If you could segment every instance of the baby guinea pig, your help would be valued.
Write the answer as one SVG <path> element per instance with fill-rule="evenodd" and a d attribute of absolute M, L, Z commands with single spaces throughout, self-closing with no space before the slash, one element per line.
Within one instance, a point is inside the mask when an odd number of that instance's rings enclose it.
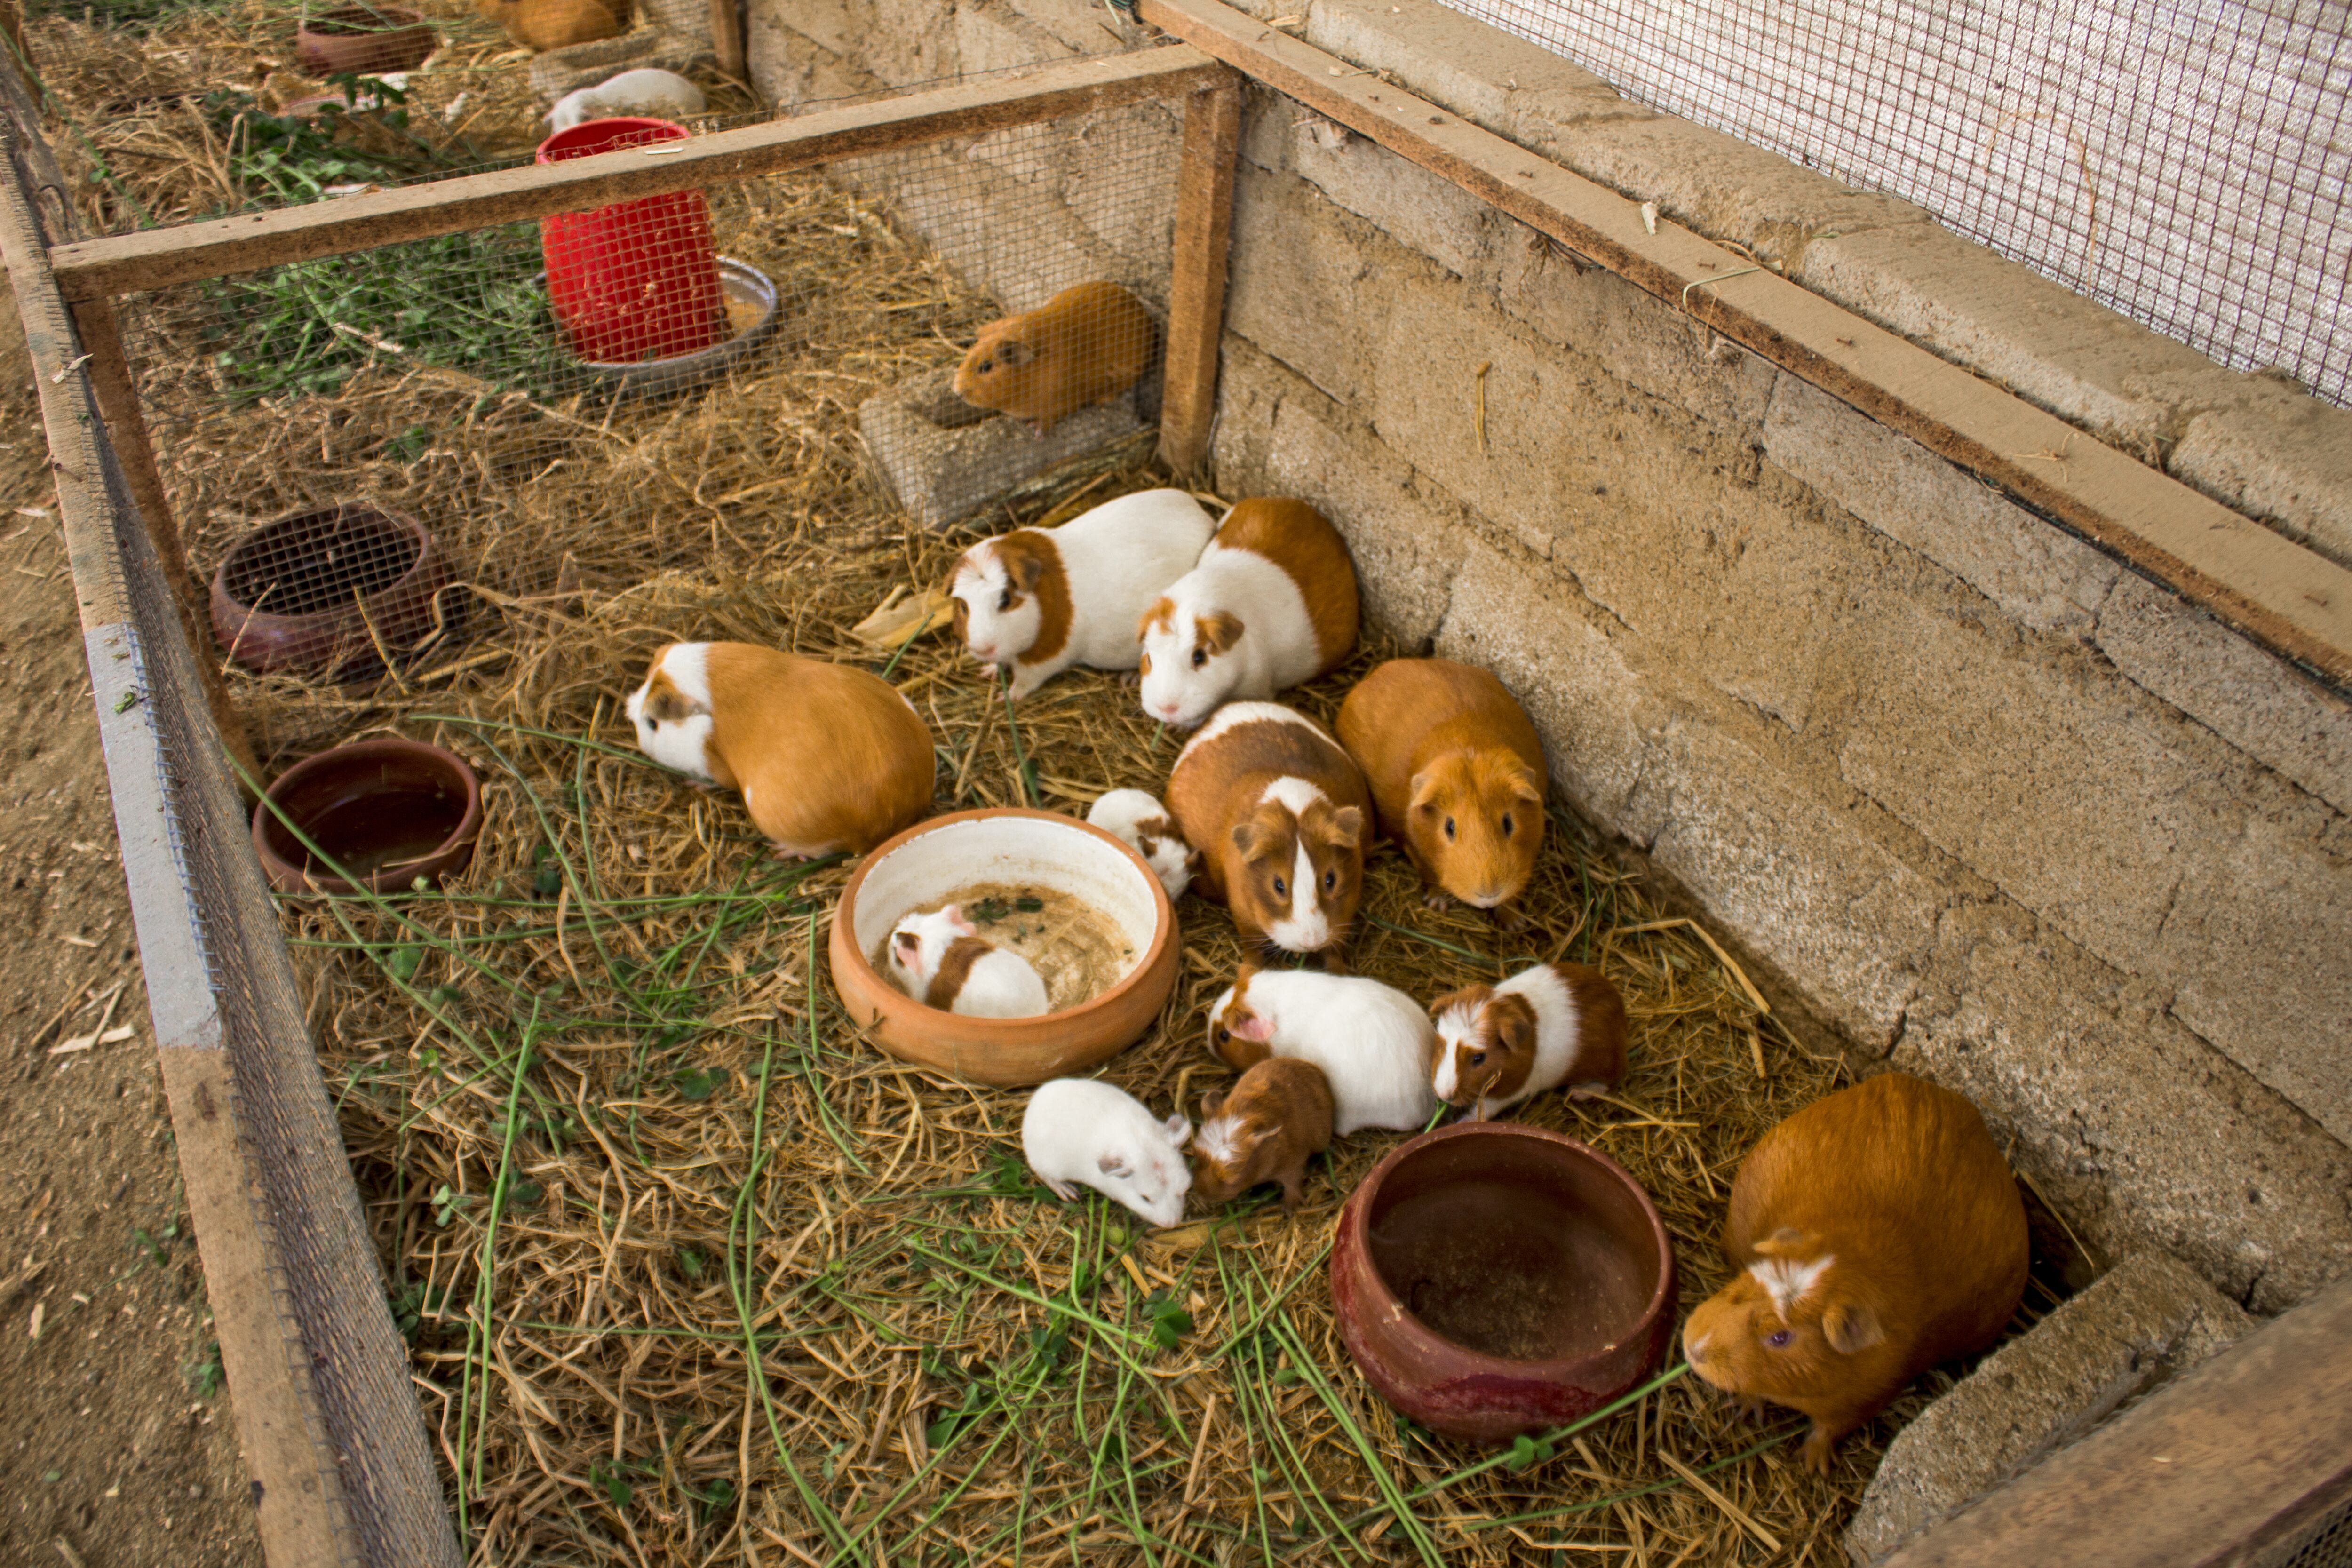
<path fill-rule="evenodd" d="M 1390 660 L 1376 667 L 1349 692 L 1337 720 L 1337 734 L 1368 777 L 1383 834 L 1400 845 L 1423 879 L 1430 907 L 1442 909 L 1450 896 L 1491 913 L 1497 926 L 1513 931 L 1525 923 L 1513 903 L 1528 881 L 1545 831 L 1546 758 L 1530 719 L 1496 678 L 1486 670 L 1443 658 Z"/>
<path fill-rule="evenodd" d="M 1437 1098 L 1468 1110 L 1466 1120 L 1485 1121 L 1536 1093 L 1565 1084 L 1580 1099 L 1615 1085 L 1625 1068 L 1625 1012 L 1620 994 L 1596 969 L 1563 963 L 1534 966 L 1493 987 L 1475 984 L 1441 997 L 1430 1006 L 1439 1041 L 1433 1086 Z"/>
<path fill-rule="evenodd" d="M 1076 1198 L 1076 1185 L 1092 1186 L 1157 1227 L 1175 1225 L 1181 1216 L 1192 1178 L 1181 1152 L 1192 1126 L 1181 1113 L 1158 1121 L 1142 1104 L 1112 1085 L 1095 1079 L 1058 1079 L 1041 1085 L 1031 1096 L 1023 1121 L 1023 1146 L 1031 1171 L 1065 1202 Z"/>
<path fill-rule="evenodd" d="M 904 992 L 929 1006 L 963 1016 L 1015 1018 L 1039 1016 L 1050 1011 L 1046 987 L 1033 967 L 1019 955 L 983 940 L 960 905 L 951 903 L 930 914 L 908 914 L 895 926 L 888 950 L 889 973 Z"/>
<path fill-rule="evenodd" d="M 953 391 L 967 403 L 1027 422 L 1041 436 L 1077 409 L 1119 396 L 1141 377 L 1156 343 L 1157 325 L 1133 293 L 1117 284 L 1097 279 L 1065 289 L 1038 309 L 985 324 L 954 375 Z"/>
<path fill-rule="evenodd" d="M 974 545 L 959 560 L 949 579 L 957 635 L 977 660 L 1012 668 L 1011 694 L 1019 700 L 1074 663 L 1106 670 L 1133 669 L 1141 655 L 1133 631 L 1138 618 L 1160 593 L 1194 565 L 1214 529 L 1207 510 L 1182 489 L 1159 489 L 1114 499 L 1054 529 L 1016 529 Z"/>
<path fill-rule="evenodd" d="M 1166 806 L 1147 792 L 1132 788 L 1108 791 L 1093 803 L 1085 820 L 1121 838 L 1147 862 L 1171 900 L 1181 897 L 1191 882 L 1193 852 L 1175 827 Z"/>
<path fill-rule="evenodd" d="M 1371 804 L 1360 772 L 1327 731 L 1303 715 L 1275 703 L 1236 702 L 1223 707 L 1178 753 L 1168 784 L 1170 811 L 1185 841 L 1198 848 L 1194 885 L 1204 897 L 1227 904 L 1245 942 L 1322 954 L 1327 968 L 1339 971 L 1362 891 L 1364 839 Z"/>
<path fill-rule="evenodd" d="M 1373 980 L 1299 970 L 1260 970 L 1244 963 L 1234 983 L 1210 1009 L 1208 1037 L 1211 1048 L 1227 1065 L 1244 1072 L 1271 1057 L 1297 1058 L 1322 1069 L 1334 1102 L 1333 1132 L 1342 1137 L 1368 1126 L 1418 1132 L 1435 1109 L 1429 1068 L 1434 1037 L 1425 1012 L 1411 996 Z"/>
<path fill-rule="evenodd" d="M 781 854 L 806 858 L 841 851 L 862 855 L 923 816 L 931 805 L 935 762 L 929 730 L 900 692 L 866 670 L 743 643 L 672 643 L 657 652 L 646 680 L 625 704 L 642 750 L 656 762 L 703 782 L 740 790 L 753 823 Z"/>
<path fill-rule="evenodd" d="M 1700 1377 L 1753 1406 L 1764 1401 L 1790 1407 L 1813 1418 L 1802 1458 L 1809 1468 L 1826 1474 L 1837 1438 L 1877 1415 L 1922 1371 L 1986 1348 L 1999 1337 L 2021 1299 L 2028 1270 L 2028 1226 L 2015 1181 L 1975 1107 L 1960 1096 L 1906 1074 L 1885 1073 L 1813 1103 L 1766 1132 L 1736 1175 L 1722 1241 L 1727 1261 L 1740 1273 L 1692 1312 L 1684 1331 L 1685 1355 Z"/>
<path fill-rule="evenodd" d="M 1265 1181 L 1280 1183 L 1284 1214 L 1296 1212 L 1308 1157 L 1328 1148 L 1333 1138 L 1335 1102 L 1323 1070 L 1311 1062 L 1297 1058 L 1268 1057 L 1245 1071 L 1228 1096 L 1211 1091 L 1202 1104 L 1202 1120 L 1193 1144 L 1195 1189 L 1208 1203 L 1225 1203 Z"/>
<path fill-rule="evenodd" d="M 1346 659 L 1358 639 L 1359 584 L 1345 542 L 1320 512 L 1298 500 L 1254 499 L 1240 501 L 1227 514 L 1194 567 L 1171 584 L 1148 610 L 1137 633 L 1142 645 L 1140 698 L 1147 716 L 1180 729 L 1198 725 L 1225 700 L 1266 698 L 1331 669 Z"/>

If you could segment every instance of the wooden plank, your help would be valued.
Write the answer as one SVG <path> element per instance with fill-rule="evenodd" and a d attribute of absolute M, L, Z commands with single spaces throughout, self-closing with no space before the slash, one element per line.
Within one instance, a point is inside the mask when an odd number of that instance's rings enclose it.
<path fill-rule="evenodd" d="M 68 300 L 120 295 L 436 236 L 786 171 L 950 137 L 978 134 L 1183 92 L 1213 76 L 1217 68 L 1193 49 L 1168 47 L 1117 56 L 1084 58 L 878 101 L 824 110 L 676 142 L 449 179 L 276 210 L 84 241 L 55 249 L 50 263 Z"/>
<path fill-rule="evenodd" d="M 98 299 L 74 302 L 71 310 L 97 400 L 143 526 L 178 605 L 184 630 L 204 683 L 208 708 L 224 745 L 251 779 L 264 777 L 242 717 L 232 700 L 220 670 L 220 653 L 212 631 L 208 598 L 202 593 L 187 561 L 176 519 L 169 502 L 129 366 L 112 300 Z"/>
<path fill-rule="evenodd" d="M 2183 594 L 2241 631 L 2340 685 L 2352 681 L 2352 573 L 1902 338 L 1669 221 L 1649 234 L 1635 203 L 1216 0 L 1141 0 L 1147 21 L 1434 173 L 1691 314 L 1719 332 L 1982 477 Z"/>
<path fill-rule="evenodd" d="M 748 84 L 745 65 L 744 34 L 737 0 L 709 0 L 709 19 L 717 67 L 720 73 L 739 82 Z"/>
<path fill-rule="evenodd" d="M 1213 85 L 1192 92 L 1185 100 L 1165 360 L 1160 456 L 1178 476 L 1191 476 L 1207 454 L 1223 322 L 1239 126 L 1240 77 L 1226 70 Z"/>
<path fill-rule="evenodd" d="M 1881 1568 L 2213 1568 L 2256 1560 L 2263 1548 L 2284 1542 L 2352 1497 L 2352 1277 L 2332 1286 L 1891 1555 Z"/>

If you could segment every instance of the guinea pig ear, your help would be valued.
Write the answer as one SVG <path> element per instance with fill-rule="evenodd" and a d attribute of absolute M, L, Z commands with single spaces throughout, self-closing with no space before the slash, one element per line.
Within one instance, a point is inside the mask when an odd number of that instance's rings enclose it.
<path fill-rule="evenodd" d="M 1496 1015 L 1499 1042 L 1507 1050 L 1515 1054 L 1533 1054 L 1537 1041 L 1537 1030 L 1532 1013 L 1523 1006 L 1496 1008 Z"/>
<path fill-rule="evenodd" d="M 1245 860 L 1254 859 L 1271 846 L 1271 833 L 1254 819 L 1246 819 L 1234 825 L 1230 835 L 1232 842 Z"/>
<path fill-rule="evenodd" d="M 1761 1256 L 1800 1258 L 1808 1257 L 1819 1250 L 1821 1244 L 1820 1237 L 1811 1233 L 1801 1232 L 1792 1227 L 1783 1226 L 1769 1236 L 1751 1242 L 1752 1249 Z"/>
<path fill-rule="evenodd" d="M 1245 1013 L 1237 1018 L 1229 1017 L 1227 1026 L 1232 1034 L 1236 1037 L 1255 1043 L 1267 1043 L 1274 1032 L 1270 1018 L 1254 1013 Z"/>
<path fill-rule="evenodd" d="M 673 688 L 667 686 L 653 695 L 646 705 L 646 712 L 649 718 L 660 722 L 672 722 L 709 713 L 710 710 L 705 705 L 693 700 Z"/>
<path fill-rule="evenodd" d="M 972 936 L 977 934 L 977 926 L 960 905 L 950 905 L 941 911 L 948 916 L 953 928 L 962 935 Z"/>
<path fill-rule="evenodd" d="M 1098 1156 L 1097 1166 L 1099 1173 L 1107 1176 L 1125 1177 L 1132 1174 L 1132 1166 L 1125 1155 L 1106 1152 Z"/>
<path fill-rule="evenodd" d="M 1180 1150 L 1192 1136 L 1194 1128 L 1190 1120 L 1178 1111 L 1165 1119 L 1162 1125 L 1172 1144 Z"/>
<path fill-rule="evenodd" d="M 1533 769 L 1522 764 L 1516 769 L 1511 781 L 1516 801 L 1525 806 L 1539 809 L 1543 802 L 1538 776 Z"/>
<path fill-rule="evenodd" d="M 894 945 L 897 951 L 910 960 L 919 952 L 920 938 L 912 931 L 898 931 L 894 935 Z"/>
<path fill-rule="evenodd" d="M 1045 562 L 1039 556 L 1026 552 L 1013 554 L 1009 563 L 1008 574 L 1014 584 L 1024 593 L 1034 592 L 1042 577 Z"/>
<path fill-rule="evenodd" d="M 1025 342 L 1016 337 L 1007 337 L 995 344 L 992 356 L 1003 364 L 1016 367 L 1030 363 L 1034 353 Z"/>
<path fill-rule="evenodd" d="M 1213 1121 L 1218 1117 L 1221 1111 L 1224 1098 L 1223 1091 L 1212 1089 L 1204 1098 L 1202 1107 L 1202 1121 Z"/>
<path fill-rule="evenodd" d="M 1223 655 L 1237 644 L 1244 629 L 1244 623 L 1229 612 L 1218 611 L 1195 618 L 1199 646 L 1205 647 L 1213 655 Z"/>
<path fill-rule="evenodd" d="M 1411 783 L 1410 810 L 1417 814 L 1428 815 L 1436 813 L 1441 784 L 1432 769 L 1414 775 Z"/>
<path fill-rule="evenodd" d="M 1333 814 L 1334 837 L 1342 848 L 1354 849 L 1360 844 L 1363 826 L 1363 816 L 1360 808 L 1350 805 L 1338 808 Z"/>
<path fill-rule="evenodd" d="M 1821 1320 L 1823 1332 L 1832 1347 L 1841 1353 L 1851 1355 L 1879 1342 L 1886 1336 L 1876 1314 L 1868 1305 L 1856 1301 L 1833 1301 L 1827 1306 Z"/>

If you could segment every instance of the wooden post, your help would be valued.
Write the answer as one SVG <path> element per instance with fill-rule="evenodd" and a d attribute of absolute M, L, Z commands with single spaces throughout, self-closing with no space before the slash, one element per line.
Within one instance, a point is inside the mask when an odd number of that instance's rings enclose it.
<path fill-rule="evenodd" d="M 1207 457 L 1225 296 L 1242 81 L 1238 73 L 1227 72 L 1212 85 L 1185 96 L 1159 455 L 1181 479 L 1194 476 Z"/>
<path fill-rule="evenodd" d="M 742 22 L 736 0 L 709 0 L 709 19 L 717 68 L 724 76 L 748 86 Z"/>
<path fill-rule="evenodd" d="M 265 782 L 247 729 L 229 695 L 220 669 L 220 654 L 211 626 L 208 599 L 200 595 L 163 484 L 131 374 L 112 300 L 103 298 L 73 301 L 69 309 L 83 352 L 89 356 L 88 369 L 93 391 L 143 525 L 177 605 L 189 646 L 202 677 L 208 705 L 225 748 L 252 780 Z"/>

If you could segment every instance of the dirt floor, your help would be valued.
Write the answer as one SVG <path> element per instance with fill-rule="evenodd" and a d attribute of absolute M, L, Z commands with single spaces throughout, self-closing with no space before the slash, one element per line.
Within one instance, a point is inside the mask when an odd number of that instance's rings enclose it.
<path fill-rule="evenodd" d="M 189 1225 L 150 1030 L 71 590 L 15 300 L 0 281 L 0 1564 L 115 1568 L 210 1568 L 262 1562 Z"/>

